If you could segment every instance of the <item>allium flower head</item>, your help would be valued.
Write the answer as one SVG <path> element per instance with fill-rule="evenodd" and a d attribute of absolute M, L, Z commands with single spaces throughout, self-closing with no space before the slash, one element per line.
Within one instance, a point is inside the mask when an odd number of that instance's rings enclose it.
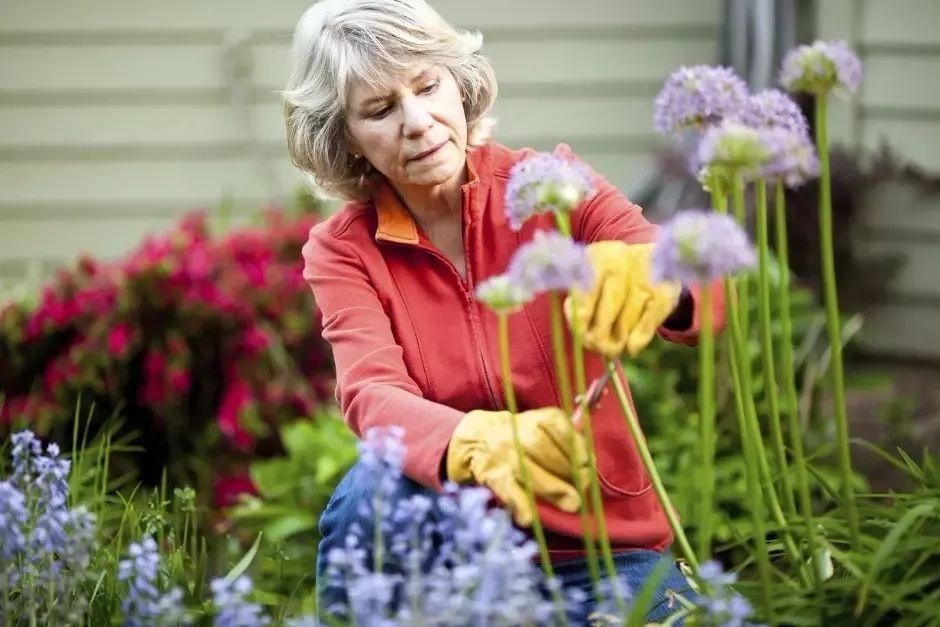
<path fill-rule="evenodd" d="M 757 130 L 738 121 L 729 119 L 716 126 L 711 127 L 706 131 L 698 148 L 698 160 L 704 171 L 731 176 L 735 173 L 740 173 L 746 180 L 756 175 L 769 159 L 769 150 L 760 134 Z"/>
<path fill-rule="evenodd" d="M 704 284 L 753 266 L 756 261 L 755 252 L 746 235 L 734 219 L 726 214 L 697 210 L 685 210 L 676 215 L 659 228 L 651 259 L 651 278 L 656 282 L 677 281 L 686 284 Z"/>
<path fill-rule="evenodd" d="M 504 274 L 491 277 L 478 285 L 476 292 L 477 299 L 484 303 L 497 314 L 507 314 L 518 310 L 533 297 L 521 286 L 513 281 L 509 274 Z"/>
<path fill-rule="evenodd" d="M 749 97 L 747 101 L 736 117 L 744 124 L 753 128 L 780 127 L 808 135 L 809 129 L 807 121 L 797 103 L 787 94 L 776 89 L 767 89 Z"/>
<path fill-rule="evenodd" d="M 830 42 L 818 40 L 811 45 L 800 46 L 788 53 L 783 62 L 780 74 L 780 84 L 789 91 L 801 91 L 816 94 L 826 94 L 834 90 L 854 93 L 859 88 L 862 77 L 862 64 L 857 56 L 844 41 L 834 41 Z"/>
<path fill-rule="evenodd" d="M 819 163 L 814 144 L 806 132 L 794 131 L 781 127 L 772 127 L 758 130 L 769 151 L 769 158 L 761 170 L 760 175 L 771 181 L 781 181 L 787 186 L 792 188 L 800 186 L 808 180 L 818 175 Z"/>
<path fill-rule="evenodd" d="M 512 229 L 518 231 L 529 218 L 539 213 L 550 212 L 561 213 L 571 211 L 592 195 L 594 191 L 588 169 L 578 161 L 560 154 L 538 153 L 516 163 L 511 169 L 505 193 L 505 210 Z"/>
<path fill-rule="evenodd" d="M 697 128 L 718 123 L 727 116 L 733 114 L 743 106 L 748 96 L 747 85 L 730 68 L 704 65 L 681 67 L 668 78 L 654 101 L 654 126 L 656 131 L 662 134 L 668 134 L 691 128 Z"/>
<path fill-rule="evenodd" d="M 554 290 L 569 290 L 576 287 L 586 292 L 594 282 L 593 270 L 585 246 L 554 231 L 537 230 L 531 241 L 520 247 L 511 260 L 508 272 L 511 281 L 527 292 L 533 294 Z"/>

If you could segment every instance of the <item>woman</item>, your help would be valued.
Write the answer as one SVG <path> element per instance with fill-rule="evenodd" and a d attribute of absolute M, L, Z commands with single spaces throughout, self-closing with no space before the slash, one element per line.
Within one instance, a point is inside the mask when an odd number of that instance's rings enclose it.
<path fill-rule="evenodd" d="M 496 317 L 473 298 L 476 284 L 505 270 L 513 253 L 539 229 L 552 229 L 551 215 L 534 216 L 517 233 L 508 225 L 503 202 L 509 169 L 532 151 L 516 151 L 487 140 L 497 85 L 490 64 L 480 53 L 481 36 L 456 31 L 422 0 L 325 0 L 313 5 L 300 19 L 294 35 L 289 83 L 284 93 L 287 134 L 292 159 L 321 189 L 349 200 L 339 212 L 312 229 L 304 251 L 304 273 L 323 315 L 323 336 L 331 345 L 336 365 L 337 395 L 345 419 L 357 436 L 374 426 L 398 425 L 404 429 L 405 455 L 400 495 L 441 490 L 444 480 L 487 485 L 524 529 L 533 519 L 522 493 L 499 372 Z M 609 354 L 646 345 L 656 333 L 672 341 L 694 343 L 698 317 L 694 292 L 651 285 L 648 280 L 649 251 L 656 230 L 619 191 L 595 174 L 597 194 L 572 213 L 572 237 L 588 245 L 597 284 L 585 300 L 586 346 Z M 565 586 L 588 586 L 587 568 L 582 552 L 578 491 L 570 483 L 570 449 L 554 444 L 567 421 L 552 367 L 548 299 L 541 297 L 510 318 L 513 378 L 520 408 L 519 423 L 529 429 L 525 453 L 533 467 L 547 470 L 535 475 L 539 514 L 549 534 L 550 555 Z M 592 414 L 605 514 L 619 572 L 638 590 L 673 538 L 615 401 L 602 401 Z M 320 574 L 327 549 L 339 545 L 358 516 L 356 505 L 372 487 L 361 483 L 355 466 L 339 485 L 321 519 Z M 659 620 L 675 609 L 667 591 L 688 592 L 687 583 L 676 567 L 667 575 L 648 617 Z M 586 363 L 589 380 L 605 371 L 601 356 L 590 352 Z M 723 323 L 721 293 L 714 290 L 716 327 Z"/>

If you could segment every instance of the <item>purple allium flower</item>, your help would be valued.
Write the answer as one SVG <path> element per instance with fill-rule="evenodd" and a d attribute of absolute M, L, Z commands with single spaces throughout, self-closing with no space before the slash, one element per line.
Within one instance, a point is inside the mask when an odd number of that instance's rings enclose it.
<path fill-rule="evenodd" d="M 771 127 L 759 129 L 759 133 L 769 150 L 769 159 L 760 172 L 760 176 L 772 181 L 781 181 L 788 187 L 795 188 L 818 175 L 819 169 L 819 164 L 814 143 L 806 132 L 794 131 L 781 127 Z"/>
<path fill-rule="evenodd" d="M 485 304 L 497 314 L 507 314 L 520 310 L 524 304 L 532 299 L 532 295 L 521 286 L 514 282 L 508 274 L 494 276 L 480 283 L 477 287 L 476 293 L 477 299 Z"/>
<path fill-rule="evenodd" d="M 262 609 L 259 604 L 247 602 L 244 598 L 252 591 L 252 582 L 248 577 L 243 575 L 231 582 L 224 578 L 214 579 L 210 584 L 210 588 L 213 594 L 213 602 L 218 610 L 213 623 L 215 627 L 250 627 L 261 626 L 270 624 L 270 619 L 262 614 Z"/>
<path fill-rule="evenodd" d="M 654 129 L 661 134 L 669 134 L 693 127 L 697 128 L 718 123 L 723 119 L 739 110 L 744 104 L 748 96 L 748 90 L 745 82 L 728 67 L 697 65 L 689 67 L 682 66 L 668 78 L 654 101 Z"/>
<path fill-rule="evenodd" d="M 754 128 L 775 127 L 780 127 L 809 136 L 809 127 L 806 119 L 796 102 L 788 94 L 776 89 L 767 89 L 749 97 L 743 108 L 738 113 L 736 118 L 746 125 Z"/>
<path fill-rule="evenodd" d="M 571 211 L 595 192 L 588 169 L 580 162 L 572 158 L 567 158 L 561 154 L 537 153 L 518 162 L 510 169 L 509 180 L 505 192 L 505 210 L 512 229 L 518 231 L 527 219 L 538 213 L 551 212 L 561 213 Z"/>
<path fill-rule="evenodd" d="M 718 278 L 730 275 L 753 266 L 756 261 L 755 252 L 745 233 L 731 216 L 708 211 L 694 210 L 683 210 L 659 228 L 651 260 L 651 277 L 655 282 L 678 281 L 684 284 L 706 284 Z"/>
<path fill-rule="evenodd" d="M 817 94 L 824 94 L 837 90 L 853 93 L 860 87 L 862 76 L 862 64 L 857 56 L 844 41 L 817 41 L 810 45 L 802 45 L 789 52 L 783 61 L 780 76 L 780 84 L 789 91 L 801 91 Z"/>
<path fill-rule="evenodd" d="M 585 246 L 554 231 L 537 230 L 534 234 L 533 239 L 519 248 L 513 256 L 507 273 L 511 281 L 530 294 L 553 290 L 569 290 L 573 288 L 588 290 L 594 282 L 593 270 Z"/>
<path fill-rule="evenodd" d="M 735 120 L 728 119 L 706 131 L 698 148 L 698 160 L 703 169 L 701 176 L 716 174 L 731 178 L 735 173 L 739 173 L 747 180 L 757 175 L 769 158 L 769 149 L 758 131 Z"/>
<path fill-rule="evenodd" d="M 183 590 L 177 586 L 163 594 L 158 587 L 160 557 L 157 545 L 153 538 L 148 536 L 141 543 L 132 543 L 128 549 L 129 559 L 120 561 L 118 571 L 118 579 L 129 583 L 128 592 L 122 603 L 125 627 L 168 626 L 177 625 L 187 621 L 182 605 Z"/>

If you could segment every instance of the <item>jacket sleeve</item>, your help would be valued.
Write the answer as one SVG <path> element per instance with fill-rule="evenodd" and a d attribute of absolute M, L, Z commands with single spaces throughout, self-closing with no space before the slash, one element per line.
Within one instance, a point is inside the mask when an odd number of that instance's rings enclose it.
<path fill-rule="evenodd" d="M 572 231 L 575 238 L 586 243 L 608 240 L 620 240 L 626 243 L 648 243 L 655 240 L 658 227 L 643 216 L 641 208 L 632 202 L 602 176 L 592 171 L 596 194 L 572 214 Z M 692 311 L 678 311 L 657 331 L 660 336 L 669 341 L 690 345 L 696 344 L 701 324 L 701 286 L 683 286 L 683 296 L 680 300 L 679 308 L 690 308 Z M 722 281 L 715 281 L 709 287 L 712 305 L 713 328 L 716 334 L 725 328 L 725 301 Z M 675 328 L 669 321 L 685 318 L 687 328 Z M 560 146 L 559 151 L 567 150 L 567 154 L 574 156 L 566 146 Z"/>
<path fill-rule="evenodd" d="M 316 302 L 323 315 L 323 338 L 331 345 L 336 371 L 336 395 L 345 421 L 360 439 L 370 428 L 397 425 L 403 429 L 406 449 L 402 472 L 417 482 L 438 491 L 442 490 L 441 463 L 452 434 L 464 413 L 424 398 L 421 391 L 406 369 L 402 349 L 393 336 L 391 325 L 361 260 L 351 245 L 314 226 L 302 252 L 304 260 L 303 276 L 311 287 Z"/>

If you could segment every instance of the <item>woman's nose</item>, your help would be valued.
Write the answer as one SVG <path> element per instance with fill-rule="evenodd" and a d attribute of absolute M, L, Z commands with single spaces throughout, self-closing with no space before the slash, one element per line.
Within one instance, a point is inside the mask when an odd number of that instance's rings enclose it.
<path fill-rule="evenodd" d="M 403 133 L 406 137 L 413 138 L 421 135 L 429 129 L 433 122 L 433 118 L 425 103 L 416 98 L 408 98 L 402 102 L 403 122 Z"/>

